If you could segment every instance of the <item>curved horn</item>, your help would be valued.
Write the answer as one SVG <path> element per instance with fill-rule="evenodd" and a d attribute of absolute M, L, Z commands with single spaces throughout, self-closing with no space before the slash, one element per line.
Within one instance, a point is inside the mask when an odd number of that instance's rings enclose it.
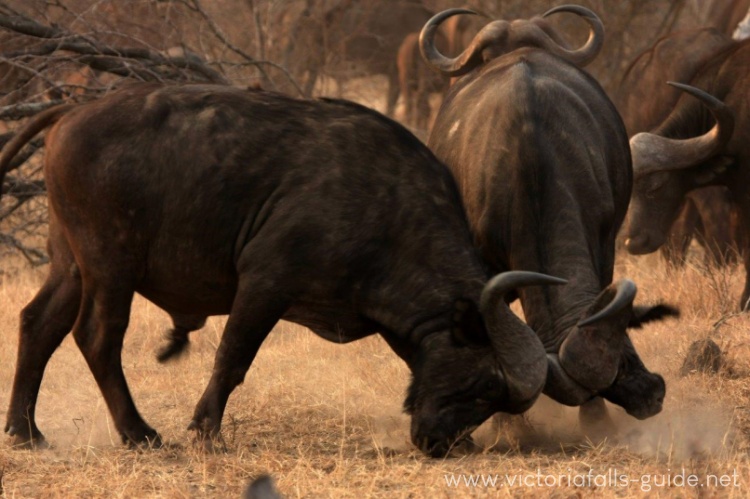
<path fill-rule="evenodd" d="M 484 318 L 490 340 L 495 352 L 507 386 L 509 397 L 507 412 L 522 412 L 528 409 L 536 399 L 544 386 L 547 376 L 548 363 L 544 347 L 535 332 L 510 311 L 504 300 L 505 295 L 519 287 L 552 284 L 566 284 L 565 280 L 535 272 L 513 271 L 499 274 L 490 280 L 484 288 L 480 300 L 480 309 Z"/>
<path fill-rule="evenodd" d="M 734 130 L 734 117 L 732 112 L 723 102 L 704 91 L 688 85 L 672 82 L 667 83 L 698 98 L 710 111 L 716 120 L 715 126 L 708 132 L 700 136 L 687 139 L 673 139 L 650 133 L 640 133 L 631 138 L 630 144 L 633 161 L 633 170 L 635 174 L 644 174 L 660 171 L 677 170 L 697 165 L 713 156 L 723 148 L 731 138 Z"/>
<path fill-rule="evenodd" d="M 611 386 L 617 376 L 626 339 L 626 330 L 632 316 L 632 304 L 638 289 L 632 281 L 624 279 L 609 286 L 599 294 L 589 310 L 602 309 L 578 323 L 578 327 L 571 331 L 560 347 L 559 354 L 560 364 L 567 375 L 579 385 L 595 393 Z"/>
<path fill-rule="evenodd" d="M 545 18 L 553 14 L 561 12 L 568 12 L 573 13 L 583 18 L 588 23 L 590 28 L 589 37 L 583 46 L 575 50 L 570 50 L 548 38 L 548 42 L 543 45 L 545 49 L 574 64 L 577 66 L 582 67 L 588 64 L 594 60 L 602 48 L 604 40 L 604 27 L 599 17 L 592 11 L 584 7 L 576 5 L 563 5 L 551 9 L 544 13 L 542 17 Z"/>
<path fill-rule="evenodd" d="M 544 393 L 560 403 L 570 406 L 579 406 L 591 399 L 596 393 L 578 383 L 577 381 L 570 377 L 561 365 L 558 354 L 547 354 L 548 364 L 548 370 L 547 379 L 544 389 Z"/>
<path fill-rule="evenodd" d="M 610 303 L 601 310 L 593 315 L 580 321 L 577 325 L 579 328 L 587 326 L 612 316 L 616 314 L 633 302 L 637 292 L 637 287 L 633 281 L 626 279 L 622 279 L 616 283 L 616 292 L 615 296 Z"/>
<path fill-rule="evenodd" d="M 434 41 L 439 25 L 450 17 L 461 14 L 482 15 L 472 10 L 460 8 L 452 8 L 441 12 L 432 17 L 425 25 L 420 33 L 419 42 L 420 51 L 425 61 L 436 69 L 450 76 L 460 76 L 466 74 L 481 63 L 481 51 L 477 36 L 472 42 L 462 53 L 454 58 L 449 58 L 440 53 L 435 46 Z"/>

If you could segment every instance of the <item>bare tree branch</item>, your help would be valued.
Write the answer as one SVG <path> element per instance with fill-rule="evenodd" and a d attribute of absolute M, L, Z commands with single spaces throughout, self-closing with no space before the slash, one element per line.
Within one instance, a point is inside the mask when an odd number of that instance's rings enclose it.
<path fill-rule="evenodd" d="M 19 200 L 33 197 L 43 195 L 46 193 L 46 186 L 42 180 L 31 180 L 20 178 L 13 176 L 6 177 L 2 187 L 2 194 L 12 196 Z"/>
<path fill-rule="evenodd" d="M 167 1 L 184 5 L 191 10 L 199 14 L 206 23 L 213 34 L 218 39 L 230 50 L 244 59 L 249 63 L 256 66 L 263 78 L 266 82 L 271 81 L 263 68 L 264 65 L 272 67 L 282 72 L 300 95 L 305 96 L 304 92 L 285 67 L 270 61 L 262 60 L 258 60 L 246 53 L 231 42 L 219 27 L 205 11 L 200 3 L 200 0 L 165 0 Z"/>
<path fill-rule="evenodd" d="M 3 54 L 6 60 L 21 57 L 49 55 L 59 51 L 66 51 L 84 55 L 93 56 L 88 58 L 82 57 L 81 62 L 97 70 L 110 72 L 119 76 L 132 77 L 145 80 L 161 80 L 155 74 L 131 64 L 115 63 L 112 59 L 131 59 L 158 65 L 173 66 L 191 70 L 201 75 L 208 81 L 224 84 L 229 84 L 227 79 L 207 65 L 197 56 L 192 57 L 178 56 L 172 57 L 145 48 L 111 47 L 93 40 L 86 36 L 73 34 L 62 29 L 44 26 L 34 21 L 20 16 L 10 17 L 0 15 L 0 26 L 18 33 L 38 38 L 53 39 L 54 41 Z"/>
<path fill-rule="evenodd" d="M 18 250 L 27 260 L 32 266 L 37 266 L 45 264 L 49 262 L 49 259 L 43 251 L 37 248 L 28 247 L 18 239 L 8 234 L 0 234 L 0 244 L 12 247 Z"/>
<path fill-rule="evenodd" d="M 4 119 L 17 120 L 23 118 L 32 116 L 42 111 L 63 103 L 65 101 L 59 100 L 52 101 L 31 103 L 22 103 L 0 107 L 0 119 Z"/>
<path fill-rule="evenodd" d="M 139 31 L 151 20 L 134 17 L 126 23 L 99 16 L 98 9 L 87 7 L 84 12 L 77 12 L 70 6 L 85 4 L 85 0 L 50 0 L 31 18 L 22 0 L 0 1 L 0 120 L 7 123 L 29 118 L 46 109 L 71 100 L 83 101 L 99 97 L 124 80 L 171 82 L 206 82 L 230 84 L 230 77 L 221 69 L 226 63 L 237 76 L 252 71 L 264 74 L 263 67 L 276 67 L 298 88 L 286 69 L 270 61 L 259 60 L 237 46 L 203 8 L 199 1 L 159 2 L 152 0 L 100 3 L 110 14 L 117 11 L 123 4 L 153 13 L 169 2 L 179 7 L 172 14 L 169 24 L 174 33 L 188 26 L 186 33 L 194 32 L 199 24 L 207 28 L 210 38 L 207 45 L 200 45 L 206 54 L 216 50 L 230 55 L 230 60 L 215 59 L 211 62 L 190 50 L 183 39 L 177 44 L 159 39 L 164 22 L 158 28 Z M 37 246 L 46 232 L 47 215 L 45 197 L 46 191 L 38 164 L 32 159 L 43 145 L 43 138 L 36 138 L 11 161 L 8 171 L 16 171 L 15 175 L 6 175 L 0 190 L 3 196 L 0 202 L 0 246 L 13 247 L 34 265 L 45 261 L 43 248 Z M 0 133 L 0 147 L 12 138 L 14 132 Z M 256 43 L 265 43 L 262 34 L 255 34 Z M 258 30 L 261 22 L 256 10 L 254 18 Z M 123 25 L 131 26 L 132 32 L 123 31 Z"/>

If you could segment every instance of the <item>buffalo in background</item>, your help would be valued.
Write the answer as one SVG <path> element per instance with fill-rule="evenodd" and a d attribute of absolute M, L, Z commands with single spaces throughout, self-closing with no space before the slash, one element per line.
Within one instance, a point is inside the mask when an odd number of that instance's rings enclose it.
<path fill-rule="evenodd" d="M 649 309 L 633 306 L 637 287 L 626 279 L 612 284 L 615 252 L 615 237 L 626 213 L 631 190 L 632 172 L 627 136 L 620 116 L 600 85 L 580 68 L 595 59 L 603 43 L 604 29 L 598 17 L 588 9 L 570 5 L 558 7 L 530 20 L 493 21 L 482 29 L 464 52 L 453 58 L 444 57 L 433 45 L 434 33 L 442 21 L 459 14 L 473 14 L 469 9 L 451 9 L 437 15 L 423 28 L 421 49 L 425 58 L 446 75 L 459 78 L 448 91 L 427 143 L 450 168 L 458 183 L 477 247 L 495 272 L 509 269 L 557 273 L 569 279 L 569 285 L 558 289 L 527 288 L 518 292 L 527 322 L 539 334 L 551 363 L 544 393 L 565 405 L 583 405 L 581 415 L 585 422 L 607 422 L 603 397 L 625 408 L 628 413 L 642 419 L 660 412 L 666 389 L 662 376 L 647 371 L 625 331 L 645 321 L 677 312 L 668 308 Z M 573 12 L 589 23 L 589 37 L 584 46 L 572 50 L 545 18 L 559 12 Z"/>
<path fill-rule="evenodd" d="M 738 208 L 741 227 L 744 232 L 750 222 L 750 115 L 747 98 L 750 91 L 750 40 L 735 41 L 715 55 L 689 80 L 690 85 L 674 84 L 691 95 L 682 95 L 666 119 L 654 131 L 637 134 L 631 140 L 635 179 L 626 247 L 632 254 L 642 254 L 654 251 L 663 244 L 668 228 L 674 221 L 687 194 L 694 189 L 716 185 L 726 187 Z M 740 303 L 741 309 L 746 309 L 750 295 L 750 255 L 748 238 L 743 238 L 742 254 L 746 270 L 746 280 Z"/>
<path fill-rule="evenodd" d="M 284 55 L 285 64 L 299 80 L 305 96 L 311 96 L 316 83 L 321 76 L 328 76 L 340 83 L 354 76 L 384 75 L 387 79 L 386 114 L 393 117 L 400 91 L 397 61 L 399 49 L 408 35 L 418 30 L 434 14 L 416 0 L 380 0 L 376 2 L 357 2 L 353 0 L 344 0 L 337 5 L 327 10 L 319 17 L 310 8 L 306 9 L 291 29 Z"/>
<path fill-rule="evenodd" d="M 653 46 L 639 54 L 628 67 L 619 85 L 614 99 L 623 117 L 629 136 L 652 130 L 660 124 L 673 108 L 681 94 L 679 90 L 665 84 L 666 80 L 689 81 L 706 62 L 733 43 L 732 39 L 714 27 L 707 27 L 675 32 L 660 38 Z M 710 186 L 690 192 L 686 197 L 680 212 L 665 238 L 660 252 L 671 265 L 680 265 L 684 263 L 690 242 L 694 237 L 705 249 L 706 261 L 718 265 L 735 262 L 742 236 L 727 188 L 718 186 Z"/>
<path fill-rule="evenodd" d="M 431 94 L 438 93 L 442 97 L 449 84 L 448 78 L 431 69 L 421 57 L 419 49 L 419 33 L 412 33 L 406 37 L 399 49 L 397 58 L 400 92 L 403 99 L 405 108 L 404 117 L 404 122 L 412 126 L 419 131 L 425 131 L 429 128 L 432 111 L 429 100 Z M 447 42 L 444 36 L 437 34 L 437 46 L 446 46 Z"/>

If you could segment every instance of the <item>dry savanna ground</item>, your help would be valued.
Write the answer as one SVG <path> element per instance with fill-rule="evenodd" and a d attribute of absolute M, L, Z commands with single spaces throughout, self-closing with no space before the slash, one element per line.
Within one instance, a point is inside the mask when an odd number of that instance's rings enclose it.
<path fill-rule="evenodd" d="M 41 451 L 12 450 L 7 439 L 0 440 L 0 469 L 3 497 L 238 497 L 250 479 L 270 472 L 286 497 L 383 497 L 532 496 L 542 493 L 558 496 L 637 497 L 649 494 L 712 497 L 745 497 L 750 484 L 748 441 L 750 434 L 750 345 L 747 340 L 750 317 L 731 313 L 742 285 L 741 269 L 706 269 L 697 263 L 675 272 L 667 272 L 659 258 L 620 257 L 617 276 L 628 276 L 640 283 L 639 302 L 665 300 L 682 305 L 682 317 L 630 333 L 646 364 L 667 378 L 668 392 L 663 413 L 646 421 L 635 421 L 618 408 L 610 406 L 618 425 L 617 432 L 595 442 L 580 433 L 575 411 L 543 399 L 525 416 L 487 422 L 474 436 L 486 449 L 480 454 L 429 460 L 410 445 L 408 419 L 400 409 L 410 373 L 378 337 L 346 345 L 334 345 L 295 325 L 280 322 L 263 346 L 246 379 L 231 397 L 223 423 L 228 452 L 209 455 L 192 447 L 186 425 L 210 375 L 214 353 L 225 318 L 213 318 L 203 330 L 193 334 L 190 355 L 170 365 L 159 365 L 153 355 L 170 323 L 165 313 L 141 298 L 136 299 L 123 354 L 126 375 L 140 412 L 171 444 L 168 449 L 132 451 L 121 446 L 95 382 L 70 336 L 51 359 L 42 388 L 36 417 L 53 448 Z M 14 368 L 19 311 L 35 292 L 45 272 L 10 267 L 0 276 L 0 420 L 4 422 Z M 726 353 L 725 364 L 718 374 L 695 373 L 682 377 L 679 371 L 691 341 L 710 336 Z M 698 482 L 693 488 L 681 484 L 692 473 Z M 462 480 L 480 479 L 475 487 Z"/>

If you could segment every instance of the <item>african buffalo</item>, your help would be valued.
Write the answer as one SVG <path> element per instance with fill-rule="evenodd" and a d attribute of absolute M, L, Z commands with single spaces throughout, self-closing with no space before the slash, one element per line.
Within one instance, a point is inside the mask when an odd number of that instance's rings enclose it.
<path fill-rule="evenodd" d="M 473 243 L 456 185 L 449 172 L 420 141 L 398 124 L 365 107 L 338 100 L 300 101 L 278 94 L 213 85 L 167 86 L 153 83 L 128 86 L 94 102 L 53 108 L 36 116 L 2 149 L 0 175 L 23 144 L 48 126 L 44 172 L 49 195 L 49 277 L 37 295 L 22 311 L 17 366 L 5 430 L 21 445 L 44 442 L 34 417 L 40 382 L 48 359 L 70 329 L 102 392 L 118 432 L 128 444 L 160 444 L 160 436 L 140 416 L 129 393 L 120 360 L 133 294 L 139 293 L 168 312 L 190 318 L 229 313 L 209 384 L 197 405 L 190 427 L 207 446 L 218 436 L 225 405 L 233 389 L 241 383 L 262 342 L 280 318 L 302 324 L 328 340 L 344 344 L 378 332 L 411 369 L 413 377 L 405 407 L 412 416 L 411 440 L 424 451 L 436 457 L 497 411 L 524 412 L 540 394 L 547 375 L 547 359 L 539 337 L 506 306 L 504 298 L 522 286 L 565 282 L 536 273 L 510 272 L 491 278 Z"/>
<path fill-rule="evenodd" d="M 580 68 L 594 59 L 603 43 L 603 27 L 596 14 L 579 6 L 561 6 L 546 12 L 545 17 L 558 12 L 574 12 L 590 25 L 590 36 L 583 47 L 571 50 L 544 18 L 492 22 L 482 29 L 463 53 L 452 59 L 443 56 L 431 45 L 434 31 L 446 17 L 473 11 L 455 8 L 436 15 L 422 30 L 421 49 L 426 59 L 447 75 L 462 76 L 448 91 L 427 144 L 451 169 L 459 185 L 476 243 L 493 271 L 513 269 L 547 271 L 567 277 L 570 283 L 565 289 L 520 289 L 519 293 L 527 323 L 539 334 L 551 361 L 544 392 L 565 405 L 586 405 L 582 418 L 595 414 L 607 416 L 601 396 L 625 408 L 633 417 L 646 418 L 660 412 L 665 392 L 664 378 L 645 369 L 625 330 L 676 310 L 662 307 L 651 310 L 632 306 L 637 287 L 628 279 L 612 284 L 616 233 L 625 215 L 630 194 L 632 173 L 627 137 L 621 118 L 598 83 Z"/>
<path fill-rule="evenodd" d="M 386 114 L 392 117 L 400 94 L 397 65 L 397 55 L 399 47 L 408 34 L 417 30 L 434 14 L 416 0 L 379 0 L 375 2 L 356 2 L 345 0 L 317 16 L 313 10 L 307 9 L 297 21 L 291 31 L 284 55 L 286 64 L 301 83 L 306 96 L 310 96 L 319 77 L 324 75 L 331 77 L 340 82 L 355 75 L 384 75 L 388 81 L 386 101 Z"/>
<path fill-rule="evenodd" d="M 630 141 L 633 158 L 634 186 L 626 248 L 635 255 L 654 251 L 663 243 L 666 230 L 674 220 L 686 194 L 694 189 L 710 185 L 726 185 L 738 208 L 741 228 L 746 229 L 750 220 L 750 199 L 747 188 L 750 177 L 750 114 L 747 96 L 750 89 L 750 40 L 734 42 L 704 65 L 690 81 L 690 85 L 672 84 L 692 95 L 683 95 L 663 123 L 651 132 L 637 134 Z M 745 236 L 742 240 L 746 273 L 750 278 L 750 256 L 748 240 Z M 750 279 L 746 278 L 745 288 L 739 306 L 746 310 L 750 293 Z"/>
<path fill-rule="evenodd" d="M 443 94 L 447 88 L 448 84 L 447 78 L 428 67 L 419 54 L 419 33 L 411 33 L 405 39 L 398 50 L 397 62 L 399 78 L 400 92 L 405 106 L 404 121 L 419 130 L 428 130 L 432 112 L 429 100 L 430 94 L 437 93 Z M 445 44 L 444 37 L 438 34 Z"/>
<path fill-rule="evenodd" d="M 676 88 L 663 84 L 668 80 L 689 81 L 701 67 L 715 55 L 732 44 L 732 39 L 715 28 L 701 28 L 675 32 L 660 38 L 654 45 L 638 55 L 628 67 L 618 87 L 614 100 L 623 118 L 629 136 L 652 130 L 662 122 L 671 111 L 681 94 Z M 662 255 L 670 265 L 683 265 L 690 242 L 694 237 L 705 249 L 705 261 L 718 265 L 735 262 L 741 235 L 731 221 L 737 218 L 732 214 L 734 210 L 726 187 L 713 186 L 695 190 L 688 195 L 661 248 Z"/>
<path fill-rule="evenodd" d="M 731 38 L 715 28 L 709 27 L 674 32 L 660 38 L 652 46 L 638 54 L 628 66 L 620 81 L 613 100 L 621 114 L 629 136 L 645 131 L 651 130 L 662 122 L 674 106 L 681 95 L 679 90 L 664 84 L 667 80 L 680 81 L 689 81 L 701 67 L 717 53 L 733 43 Z"/>

